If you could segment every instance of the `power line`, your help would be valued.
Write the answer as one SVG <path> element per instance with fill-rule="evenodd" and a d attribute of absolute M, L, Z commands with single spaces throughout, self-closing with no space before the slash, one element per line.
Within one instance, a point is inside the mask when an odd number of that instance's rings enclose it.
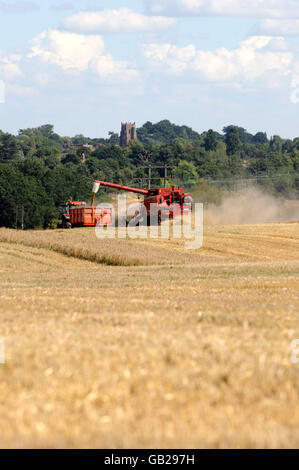
<path fill-rule="evenodd" d="M 216 180 L 215 180 L 211 178 L 202 178 L 204 179 L 210 184 L 219 184 L 217 183 L 223 184 L 232 182 L 233 183 L 237 183 L 239 182 L 244 183 L 254 181 L 256 182 L 260 180 L 274 180 L 279 179 L 283 177 L 291 177 L 295 175 L 291 175 L 288 171 L 288 173 L 274 174 L 275 175 L 266 174 L 268 175 L 260 174 L 256 174 L 255 176 L 247 178 L 224 178 Z"/>

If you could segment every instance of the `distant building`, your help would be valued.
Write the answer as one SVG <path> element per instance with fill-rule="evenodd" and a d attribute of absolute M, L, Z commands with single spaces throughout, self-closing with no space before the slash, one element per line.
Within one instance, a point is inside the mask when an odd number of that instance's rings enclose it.
<path fill-rule="evenodd" d="M 88 149 L 92 149 L 93 150 L 95 148 L 94 145 L 90 144 L 83 144 L 83 147 Z"/>
<path fill-rule="evenodd" d="M 135 123 L 121 123 L 121 130 L 120 143 L 121 147 L 126 147 L 132 139 L 133 140 L 137 140 L 137 136 L 136 125 Z"/>

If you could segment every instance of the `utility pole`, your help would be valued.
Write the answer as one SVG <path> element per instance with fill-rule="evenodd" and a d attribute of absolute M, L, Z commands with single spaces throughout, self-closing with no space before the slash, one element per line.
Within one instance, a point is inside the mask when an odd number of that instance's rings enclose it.
<path fill-rule="evenodd" d="M 167 167 L 168 169 L 167 165 L 165 165 L 164 170 L 164 188 L 168 187 L 167 186 L 167 175 L 168 177 L 167 172 Z"/>
<path fill-rule="evenodd" d="M 148 188 L 150 191 L 151 187 L 151 181 L 152 169 L 151 164 L 148 168 Z"/>
<path fill-rule="evenodd" d="M 148 190 L 152 189 L 151 188 L 151 182 L 152 168 L 151 161 L 153 154 L 150 152 L 146 151 L 144 152 L 139 154 L 138 156 L 142 164 L 147 165 L 140 168 L 144 168 L 148 169 Z M 139 165 L 136 166 L 139 167 Z"/>
<path fill-rule="evenodd" d="M 159 181 L 163 178 L 159 177 L 152 177 L 152 170 L 156 169 L 159 170 L 164 170 L 164 187 L 167 188 L 168 173 L 168 169 L 172 169 L 175 167 L 166 165 L 162 166 L 158 166 L 149 164 L 150 165 L 142 166 L 138 165 L 138 168 L 142 168 L 143 169 L 148 170 L 148 177 L 143 178 L 139 178 L 143 180 L 148 180 L 148 189 L 151 189 L 151 182 L 155 180 L 159 180 Z"/>
<path fill-rule="evenodd" d="M 16 208 L 16 222 L 15 225 L 17 230 L 18 226 L 18 206 L 16 206 L 15 210 Z"/>

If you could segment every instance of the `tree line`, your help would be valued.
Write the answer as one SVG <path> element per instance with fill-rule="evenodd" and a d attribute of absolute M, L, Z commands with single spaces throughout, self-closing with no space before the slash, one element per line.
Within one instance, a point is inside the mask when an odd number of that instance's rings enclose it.
<path fill-rule="evenodd" d="M 127 148 L 119 147 L 119 135 L 111 131 L 108 138 L 91 139 L 82 135 L 72 137 L 63 137 L 55 133 L 53 126 L 49 124 L 35 128 L 21 129 L 16 136 L 0 131 L 0 226 L 13 227 L 20 226 L 21 220 L 24 228 L 47 228 L 55 226 L 59 213 L 58 208 L 70 198 L 77 200 L 89 200 L 93 179 L 100 179 L 122 184 L 145 187 L 147 184 L 148 166 L 153 166 L 152 173 L 157 187 L 164 184 L 164 166 L 167 166 L 168 182 L 180 185 L 189 190 L 203 189 L 204 203 L 215 199 L 217 195 L 211 188 L 210 182 L 222 180 L 222 186 L 230 190 L 231 182 L 262 175 L 269 176 L 256 181 L 270 191 L 288 199 L 299 198 L 299 139 L 284 139 L 276 135 L 269 138 L 265 132 L 259 132 L 253 136 L 241 127 L 231 125 L 224 128 L 221 134 L 211 129 L 200 134 L 186 126 L 177 126 L 165 120 L 155 124 L 148 122 L 137 130 L 138 140 L 131 142 Z"/>

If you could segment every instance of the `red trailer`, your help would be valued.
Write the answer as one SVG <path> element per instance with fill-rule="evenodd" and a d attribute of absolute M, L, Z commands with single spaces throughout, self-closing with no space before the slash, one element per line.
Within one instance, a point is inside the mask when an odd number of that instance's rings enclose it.
<path fill-rule="evenodd" d="M 94 226 L 98 225 L 105 226 L 112 226 L 112 213 L 111 209 L 107 209 L 96 207 L 82 206 L 80 207 L 74 207 L 70 209 L 70 222 L 72 227 L 85 226 Z"/>
<path fill-rule="evenodd" d="M 70 199 L 64 207 L 61 221 L 59 222 L 58 227 L 62 228 L 83 227 L 90 227 L 95 226 L 98 224 L 104 226 L 112 226 L 112 210 L 98 207 L 87 206 L 86 202 L 80 201 L 70 201 Z"/>

